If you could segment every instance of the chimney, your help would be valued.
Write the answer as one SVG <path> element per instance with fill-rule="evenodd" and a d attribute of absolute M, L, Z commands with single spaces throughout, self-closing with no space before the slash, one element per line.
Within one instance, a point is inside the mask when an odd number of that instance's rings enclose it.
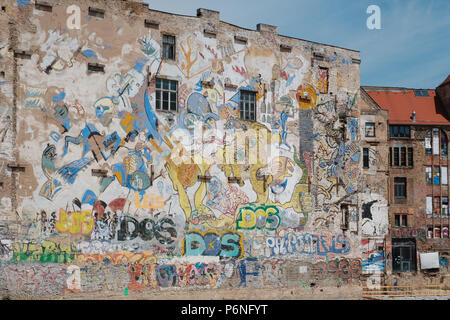
<path fill-rule="evenodd" d="M 198 8 L 200 9 L 197 9 L 197 17 L 206 19 L 218 23 L 220 20 L 220 12 L 212 10 L 202 8 Z"/>
<path fill-rule="evenodd" d="M 278 35 L 278 28 L 279 27 L 266 24 L 260 24 L 262 23 L 258 24 L 257 25 L 257 31 L 262 32 L 268 32 L 273 33 L 277 35 Z"/>

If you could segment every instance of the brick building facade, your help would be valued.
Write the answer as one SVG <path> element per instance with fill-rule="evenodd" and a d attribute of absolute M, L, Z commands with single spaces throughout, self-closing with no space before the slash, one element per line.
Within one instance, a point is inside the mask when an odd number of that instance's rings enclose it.
<path fill-rule="evenodd" d="M 379 150 L 384 160 L 386 193 L 389 205 L 389 235 L 386 240 L 386 272 L 388 279 L 395 275 L 408 274 L 408 276 L 439 273 L 444 276 L 448 273 L 448 257 L 450 245 L 448 230 L 450 216 L 448 210 L 449 189 L 448 184 L 448 137 L 450 126 L 447 110 L 450 106 L 443 101 L 444 91 L 439 95 L 436 90 L 376 87 L 363 87 L 362 89 L 369 97 L 371 102 L 388 114 L 383 123 L 384 127 L 379 140 L 383 150 Z M 435 264 L 432 269 L 425 260 L 427 253 L 437 253 L 433 260 Z"/>

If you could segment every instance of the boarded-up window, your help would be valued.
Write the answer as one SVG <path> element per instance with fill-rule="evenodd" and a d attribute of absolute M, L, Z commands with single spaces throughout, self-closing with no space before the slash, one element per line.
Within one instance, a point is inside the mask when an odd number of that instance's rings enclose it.
<path fill-rule="evenodd" d="M 447 167 L 441 167 L 441 175 L 442 183 L 443 185 L 447 185 L 448 183 L 448 174 Z"/>
<path fill-rule="evenodd" d="M 328 93 L 328 69 L 326 68 L 320 68 L 319 71 L 319 92 L 322 93 Z"/>
<path fill-rule="evenodd" d="M 439 129 L 433 129 L 433 155 L 439 155 L 439 149 L 440 145 L 439 136 Z"/>
<path fill-rule="evenodd" d="M 426 199 L 426 214 L 427 214 L 431 215 L 432 213 L 433 204 L 432 202 L 432 198 L 431 196 L 427 196 Z"/>

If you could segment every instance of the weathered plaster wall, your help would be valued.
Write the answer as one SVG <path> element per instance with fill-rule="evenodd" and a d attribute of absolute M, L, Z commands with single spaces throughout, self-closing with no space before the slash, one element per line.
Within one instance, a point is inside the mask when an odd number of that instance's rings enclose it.
<path fill-rule="evenodd" d="M 192 288 L 297 286 L 319 281 L 323 286 L 361 282 L 362 269 L 364 221 L 361 217 L 361 204 L 374 199 L 370 193 L 362 193 L 359 108 L 359 75 L 358 52 L 281 36 L 273 26 L 261 25 L 255 32 L 219 21 L 219 13 L 204 11 L 202 17 L 188 17 L 149 10 L 141 4 L 122 1 L 77 1 L 81 11 L 81 30 L 71 30 L 66 27 L 68 1 L 55 1 L 52 12 L 36 10 L 32 1 L 10 1 L 0 21 L 19 31 L 13 47 L 9 35 L 2 27 L 0 42 L 1 66 L 5 66 L 7 83 L 0 86 L 1 117 L 7 117 L 17 110 L 17 136 L 6 133 L 0 156 L 3 165 L 9 162 L 23 165 L 26 171 L 10 173 L 2 167 L 3 188 L 0 227 L 0 289 L 13 294 L 60 295 L 68 291 L 137 290 L 176 287 Z M 178 80 L 178 113 L 155 111 L 155 77 Z M 240 121 L 238 109 L 240 88 L 257 91 L 257 121 Z M 161 60 L 162 33 L 176 35 L 176 60 Z M 372 206 L 374 224 L 382 225 L 376 235 L 385 234 L 384 195 L 376 195 L 377 206 Z M 104 18 L 87 16 L 89 6 L 107 9 Z M 229 156 L 237 141 L 236 160 L 243 163 L 223 163 L 217 160 Z M 14 58 L 10 48 L 33 52 L 30 59 Z M 105 64 L 104 73 L 88 73 L 87 63 Z M 267 144 L 272 152 L 255 157 L 253 146 Z M 159 28 L 145 28 L 144 19 L 160 21 Z M 180 163 L 176 155 L 181 151 L 195 163 Z M 201 127 L 211 130 L 198 139 L 193 132 Z M 106 170 L 106 177 L 92 175 L 92 169 Z M 234 41 L 234 35 L 248 38 L 247 45 Z M 217 37 L 204 35 L 203 29 L 216 30 Z M 280 52 L 280 44 L 291 46 L 292 52 Z M 14 87 L 11 83 L 15 65 L 17 81 Z M 241 178 L 240 182 L 228 183 L 228 177 Z M 317 59 L 313 52 L 323 53 L 325 60 Z M 319 68 L 329 68 L 328 77 Z M 327 82 L 327 93 L 319 93 Z M 8 179 L 12 175 L 17 176 L 13 184 Z M 212 176 L 208 182 L 198 176 Z M 308 91 L 309 100 L 300 99 Z"/>

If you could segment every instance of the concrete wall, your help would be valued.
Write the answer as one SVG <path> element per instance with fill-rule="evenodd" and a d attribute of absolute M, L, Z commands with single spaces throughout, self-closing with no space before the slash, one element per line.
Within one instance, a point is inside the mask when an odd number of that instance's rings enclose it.
<path fill-rule="evenodd" d="M 256 30 L 243 29 L 221 21 L 217 12 L 202 10 L 197 17 L 182 16 L 150 10 L 141 4 L 128 1 L 78 1 L 81 25 L 79 30 L 68 29 L 67 21 L 74 17 L 66 11 L 73 1 L 56 1 L 51 12 L 34 9 L 33 1 L 9 1 L 1 14 L 0 65 L 7 73 L 0 87 L 1 129 L 5 134 L 1 144 L 2 182 L 0 215 L 0 290 L 10 294 L 52 296 L 80 290 L 86 292 L 102 290 L 118 291 L 169 288 L 286 287 L 317 283 L 330 286 L 361 282 L 364 230 L 360 207 L 374 199 L 383 206 L 385 195 L 380 193 L 375 198 L 365 191 L 361 182 L 361 166 L 359 106 L 359 52 L 278 35 L 276 27 L 260 24 Z M 178 112 L 155 111 L 155 77 L 178 80 Z M 256 91 L 257 121 L 239 120 L 239 93 L 242 89 Z M 176 35 L 176 60 L 161 59 L 162 34 Z M 385 209 L 379 209 L 372 222 L 380 226 L 377 237 L 385 233 Z M 104 18 L 88 16 L 88 6 L 106 9 Z M 88 72 L 88 63 L 104 64 L 104 72 Z M 12 49 L 31 52 L 29 59 L 14 57 Z M 255 158 L 254 145 L 271 148 Z M 234 151 L 238 162 L 222 163 Z M 194 134 L 199 127 L 211 130 L 199 137 Z M 146 18 L 160 23 L 150 28 L 144 25 Z M 180 150 L 191 163 L 177 161 Z M 94 176 L 92 169 L 104 170 L 105 176 Z M 235 36 L 248 39 L 246 44 L 235 40 Z M 326 93 L 320 93 L 325 81 L 329 87 Z M 239 182 L 229 182 L 228 177 L 241 178 Z M 326 77 L 320 68 L 329 68 Z M 306 91 L 310 99 L 301 99 Z M 280 50 L 281 44 L 292 48 Z"/>

